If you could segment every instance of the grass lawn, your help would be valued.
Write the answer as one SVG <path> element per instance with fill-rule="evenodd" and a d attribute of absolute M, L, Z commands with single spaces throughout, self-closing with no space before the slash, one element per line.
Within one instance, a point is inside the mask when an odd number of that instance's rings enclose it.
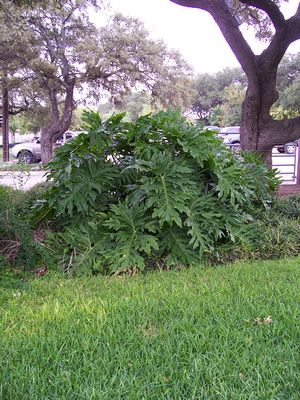
<path fill-rule="evenodd" d="M 80 400 L 151 399 L 190 400 L 195 399 L 300 400 L 300 259 L 299 259 L 267 262 L 243 263 L 213 268 L 151 273 L 133 276 L 68 279 L 52 273 L 42 278 L 18 280 L 3 276 L 0 286 L 0 400 Z"/>

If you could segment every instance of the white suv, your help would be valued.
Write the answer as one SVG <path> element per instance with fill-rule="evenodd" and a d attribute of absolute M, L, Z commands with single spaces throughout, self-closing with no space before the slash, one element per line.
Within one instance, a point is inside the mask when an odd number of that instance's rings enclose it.
<path fill-rule="evenodd" d="M 41 145 L 39 137 L 34 137 L 31 142 L 27 142 L 21 143 L 16 145 L 12 148 L 11 153 L 13 157 L 18 159 L 21 163 L 29 164 L 41 161 Z M 81 132 L 74 132 L 68 131 L 64 133 L 64 134 L 62 139 L 58 140 L 55 144 L 55 146 L 59 146 L 63 144 L 67 141 L 77 136 Z"/>
<path fill-rule="evenodd" d="M 220 137 L 226 145 L 240 145 L 240 127 L 238 126 L 233 126 L 231 127 L 226 127 L 221 129 L 218 133 L 218 137 Z"/>

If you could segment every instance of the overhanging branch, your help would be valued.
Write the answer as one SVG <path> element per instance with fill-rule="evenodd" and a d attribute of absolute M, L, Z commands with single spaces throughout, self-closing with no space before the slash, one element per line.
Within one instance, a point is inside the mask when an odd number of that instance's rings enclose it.
<path fill-rule="evenodd" d="M 268 48 L 264 50 L 260 57 L 262 59 L 268 60 L 267 64 L 267 68 L 272 68 L 277 67 L 282 58 L 286 52 L 290 44 L 295 41 L 300 39 L 300 15 L 295 14 L 294 16 L 289 19 L 285 21 L 283 27 L 275 33 Z"/>
<path fill-rule="evenodd" d="M 207 9 L 208 5 L 209 2 L 204 0 L 170 0 L 174 3 L 182 6 L 194 8 L 199 8 L 205 10 Z"/>
<path fill-rule="evenodd" d="M 183 6 L 197 8 L 207 11 L 214 19 L 231 49 L 241 65 L 248 78 L 248 80 L 256 84 L 256 61 L 254 53 L 239 29 L 236 19 L 232 14 L 225 0 L 212 0 L 208 1 L 198 0 L 171 0 L 172 2 Z"/>
<path fill-rule="evenodd" d="M 276 30 L 280 29 L 283 25 L 285 21 L 284 17 L 279 8 L 273 1 L 269 0 L 238 0 L 242 3 L 248 6 L 254 7 L 259 9 L 263 11 L 268 15 L 272 22 Z"/>

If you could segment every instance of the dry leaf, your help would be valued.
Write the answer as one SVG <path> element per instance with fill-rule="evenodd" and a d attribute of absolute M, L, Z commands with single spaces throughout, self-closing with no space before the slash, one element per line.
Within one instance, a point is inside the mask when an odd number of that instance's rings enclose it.
<path fill-rule="evenodd" d="M 262 324 L 267 325 L 272 323 L 273 321 L 271 316 L 267 316 L 269 317 L 263 318 L 259 317 L 254 319 L 253 323 L 254 322 L 256 324 Z"/>

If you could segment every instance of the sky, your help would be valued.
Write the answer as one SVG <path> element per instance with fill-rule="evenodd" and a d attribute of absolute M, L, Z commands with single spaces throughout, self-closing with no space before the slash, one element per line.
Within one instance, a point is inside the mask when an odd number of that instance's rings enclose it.
<path fill-rule="evenodd" d="M 207 12 L 201 10 L 188 8 L 176 5 L 169 0 L 110 0 L 111 7 L 115 10 L 121 12 L 125 15 L 137 17 L 145 23 L 145 27 L 150 31 L 152 36 L 158 39 L 162 39 L 170 48 L 178 50 L 186 60 L 194 69 L 195 73 L 201 73 L 206 72 L 213 73 L 221 70 L 227 67 L 235 67 L 239 65 L 235 57 L 212 18 Z M 289 0 L 285 6 L 283 11 L 285 16 L 288 17 L 294 14 L 298 5 L 298 0 Z M 245 34 L 250 41 L 252 47 L 255 53 L 260 53 L 263 48 L 253 37 L 248 31 Z M 294 53 L 300 51 L 300 41 L 296 41 L 288 50 Z"/>

